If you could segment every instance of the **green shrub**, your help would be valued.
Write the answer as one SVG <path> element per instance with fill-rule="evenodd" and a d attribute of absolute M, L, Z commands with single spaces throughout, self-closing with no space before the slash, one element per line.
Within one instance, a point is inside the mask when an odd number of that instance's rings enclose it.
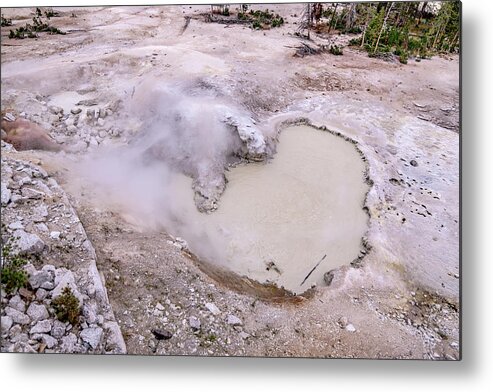
<path fill-rule="evenodd" d="M 337 45 L 331 45 L 329 49 L 329 53 L 333 54 L 334 55 L 343 55 L 343 51 L 342 48 Z"/>
<path fill-rule="evenodd" d="M 37 32 L 46 32 L 49 34 L 56 34 L 65 35 L 66 33 L 53 26 L 51 26 L 47 23 L 43 22 L 41 18 L 41 11 L 37 7 L 36 16 L 32 18 L 34 24 L 27 24 L 9 32 L 9 38 L 11 39 L 16 38 L 14 39 L 34 38 L 38 37 Z"/>
<path fill-rule="evenodd" d="M 79 305 L 79 301 L 72 292 L 71 288 L 67 286 L 63 289 L 62 294 L 52 301 L 52 305 L 56 315 L 57 319 L 63 322 L 68 322 L 73 325 L 77 325 L 79 321 L 80 310 Z"/>
<path fill-rule="evenodd" d="M 361 44 L 362 39 L 360 38 L 353 38 L 349 41 L 348 45 L 351 46 L 360 46 Z"/>
<path fill-rule="evenodd" d="M 10 294 L 18 289 L 26 286 L 28 281 L 28 274 L 23 270 L 23 266 L 27 263 L 27 260 L 19 256 L 12 253 L 12 249 L 10 245 L 7 244 L 2 247 L 2 255 L 3 265 L 1 271 L 1 283 L 7 293 Z"/>
<path fill-rule="evenodd" d="M 408 60 L 408 53 L 406 52 L 402 52 L 400 56 L 399 55 L 399 59 L 400 63 L 405 64 L 407 64 Z"/>

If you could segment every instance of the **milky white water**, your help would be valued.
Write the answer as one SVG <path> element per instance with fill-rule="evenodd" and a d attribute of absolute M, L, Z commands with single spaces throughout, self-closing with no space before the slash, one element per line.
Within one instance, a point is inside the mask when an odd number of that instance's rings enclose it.
<path fill-rule="evenodd" d="M 181 176 L 176 185 L 183 194 L 180 207 L 187 220 L 196 222 L 201 229 L 203 235 L 186 238 L 191 250 L 200 256 L 212 257 L 202 249 L 216 249 L 212 261 L 219 262 L 240 275 L 245 275 L 261 282 L 271 282 L 299 294 L 314 284 L 323 284 L 323 274 L 332 269 L 348 264 L 356 258 L 361 248 L 361 239 L 367 228 L 367 215 L 362 209 L 368 186 L 364 181 L 364 163 L 354 145 L 335 135 L 307 126 L 291 126 L 281 132 L 277 152 L 271 162 L 245 165 L 230 170 L 227 174 L 228 184 L 217 211 L 207 215 L 199 213 L 194 206 L 190 179 Z M 302 286 L 303 280 L 325 254 L 326 257 Z"/>

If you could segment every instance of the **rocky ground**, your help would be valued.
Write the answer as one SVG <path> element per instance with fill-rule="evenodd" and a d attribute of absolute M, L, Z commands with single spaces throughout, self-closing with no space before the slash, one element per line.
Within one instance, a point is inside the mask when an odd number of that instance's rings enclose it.
<path fill-rule="evenodd" d="M 209 7 L 132 7 L 61 9 L 61 17 L 51 19 L 67 36 L 42 36 L 35 40 L 8 40 L 8 28 L 2 28 L 2 112 L 39 123 L 66 152 L 55 153 L 43 151 L 18 152 L 2 142 L 2 239 L 17 239 L 30 263 L 26 268 L 30 275 L 28 288 L 12 295 L 2 292 L 2 351 L 117 353 L 147 354 L 459 359 L 459 86 L 457 57 L 437 57 L 419 62 L 411 59 L 407 65 L 370 58 L 359 50 L 345 47 L 343 57 L 324 54 L 294 58 L 300 39 L 294 35 L 301 6 L 280 5 L 272 7 L 288 21 L 282 28 L 256 32 L 244 26 L 209 23 L 200 15 Z M 319 287 L 305 297 L 286 298 L 198 262 L 182 242 L 162 230 L 145 230 L 111 207 L 95 204 L 90 191 L 72 187 L 72 163 L 103 145 L 126 146 L 140 130 L 141 122 L 127 104 L 141 82 L 151 76 L 170 82 L 186 79 L 249 112 L 266 138 L 274 140 L 280 123 L 303 118 L 318 126 L 325 126 L 355 141 L 367 160 L 373 185 L 366 202 L 371 219 L 367 237 L 371 248 L 359 268 L 345 267 L 336 272 L 330 287 Z M 81 302 L 81 319 L 77 326 L 58 322 L 51 304 L 65 285 L 71 286 Z M 26 23 L 32 9 L 1 10 L 17 24 Z M 352 37 L 315 35 L 314 43 L 346 43 Z M 184 16 L 191 17 L 186 29 Z"/>
<path fill-rule="evenodd" d="M 126 347 L 107 296 L 106 290 L 96 267 L 95 252 L 77 215 L 64 192 L 53 178 L 48 175 L 40 166 L 31 161 L 9 157 L 12 150 L 2 142 L 2 163 L 1 167 L 2 189 L 2 243 L 12 247 L 11 253 L 18 254 L 29 262 L 23 267 L 29 276 L 28 287 L 9 293 L 2 290 L 2 313 L 1 317 L 2 337 L 1 351 L 83 353 L 125 353 Z M 52 302 L 61 296 L 67 286 L 78 300 L 81 316 L 76 325 L 58 320 Z"/>

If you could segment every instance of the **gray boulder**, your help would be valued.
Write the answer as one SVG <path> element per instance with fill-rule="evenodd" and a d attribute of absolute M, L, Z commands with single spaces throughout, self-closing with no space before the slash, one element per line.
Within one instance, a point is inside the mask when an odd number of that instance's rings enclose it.
<path fill-rule="evenodd" d="M 13 251 L 14 255 L 16 253 L 20 255 L 38 254 L 42 252 L 45 246 L 44 242 L 35 234 L 31 234 L 27 233 L 23 230 L 17 230 L 14 232 L 14 236 L 17 240 L 14 247 Z"/>
<path fill-rule="evenodd" d="M 31 303 L 27 311 L 27 315 L 31 318 L 33 322 L 36 322 L 47 319 L 49 316 L 48 312 L 45 306 L 43 305 L 39 305 L 35 303 Z M 51 331 L 51 326 L 50 329 Z"/>
<path fill-rule="evenodd" d="M 12 318 L 13 322 L 17 324 L 29 324 L 30 322 L 30 317 L 25 314 L 11 307 L 6 307 L 5 310 L 6 315 Z"/>
<path fill-rule="evenodd" d="M 101 340 L 103 329 L 99 327 L 96 327 L 92 328 L 87 328 L 83 330 L 80 334 L 81 339 L 85 342 L 89 344 L 93 349 L 97 348 Z"/>
<path fill-rule="evenodd" d="M 52 321 L 47 319 L 37 322 L 32 329 L 31 327 L 30 334 L 49 333 L 52 329 Z"/>

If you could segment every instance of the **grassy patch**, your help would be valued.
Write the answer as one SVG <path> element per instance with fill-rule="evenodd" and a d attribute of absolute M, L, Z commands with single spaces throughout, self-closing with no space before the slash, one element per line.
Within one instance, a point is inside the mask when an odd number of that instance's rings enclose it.
<path fill-rule="evenodd" d="M 71 288 L 67 286 L 63 290 L 61 295 L 52 301 L 52 305 L 56 315 L 57 319 L 63 322 L 68 322 L 73 325 L 77 325 L 79 321 L 80 310 L 79 305 L 79 301 L 72 292 Z"/>
<path fill-rule="evenodd" d="M 2 247 L 2 255 L 3 265 L 1 271 L 1 283 L 7 294 L 10 294 L 21 288 L 26 286 L 28 281 L 28 274 L 23 270 L 23 266 L 27 263 L 27 260 L 17 255 L 13 254 L 11 245 L 7 244 Z"/>

